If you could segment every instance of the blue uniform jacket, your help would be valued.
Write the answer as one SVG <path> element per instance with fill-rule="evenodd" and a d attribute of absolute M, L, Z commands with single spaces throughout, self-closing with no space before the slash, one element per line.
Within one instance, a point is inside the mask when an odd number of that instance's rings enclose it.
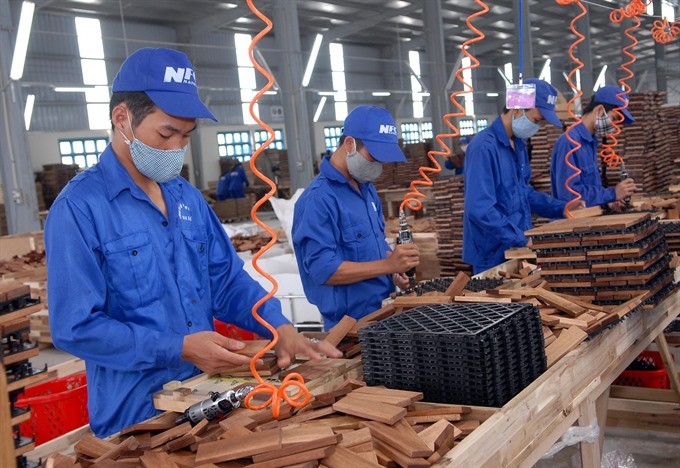
<path fill-rule="evenodd" d="M 186 379 L 200 372 L 196 367 L 181 359 L 184 335 L 213 329 L 213 316 L 265 336 L 270 334 L 251 317 L 251 306 L 266 293 L 242 268 L 243 262 L 236 254 L 222 226 L 199 192 L 181 177 L 160 185 L 168 211 L 167 219 L 135 183 L 109 146 L 103 153 L 99 164 L 75 177 L 61 193 L 50 210 L 45 230 L 48 271 L 48 290 L 51 333 L 56 347 L 84 359 L 86 363 L 91 428 L 97 436 L 104 437 L 156 414 L 151 397 L 168 381 Z M 274 299 L 264 306 L 263 316 L 276 327 L 288 323 L 281 313 L 280 303 Z"/>
<path fill-rule="evenodd" d="M 332 286 L 324 284 L 337 270 L 343 261 L 364 262 L 384 259 L 390 249 L 385 238 L 385 228 L 380 201 L 374 187 L 370 183 L 360 184 L 362 195 L 357 192 L 343 175 L 331 165 L 327 155 L 322 162 L 319 175 L 310 183 L 295 205 L 292 234 L 294 247 L 304 289 L 309 301 L 317 306 L 323 315 L 325 330 L 331 328 L 346 314 L 358 319 L 380 308 L 382 300 L 395 290 L 390 276 L 382 276 L 350 285 Z"/>
<path fill-rule="evenodd" d="M 615 188 L 604 188 L 598 164 L 597 140 L 582 123 L 571 132 L 572 138 L 580 142 L 582 147 L 571 156 L 571 162 L 583 172 L 569 183 L 571 188 L 580 193 L 587 207 L 602 205 L 616 200 Z M 568 202 L 575 197 L 565 188 L 565 181 L 576 172 L 565 163 L 565 155 L 575 146 L 567 139 L 566 134 L 562 134 L 554 146 L 551 161 L 551 181 L 552 195 L 557 198 Z"/>
<path fill-rule="evenodd" d="M 249 182 L 242 165 L 238 165 L 234 170 L 226 173 L 221 176 L 218 182 L 217 191 L 217 199 L 218 201 L 235 198 L 245 198 L 244 187 L 249 187 Z"/>
<path fill-rule="evenodd" d="M 475 136 L 467 148 L 464 170 L 465 188 L 463 249 L 463 261 L 474 266 L 475 274 L 504 262 L 504 251 L 512 247 L 525 246 L 529 239 L 523 233 L 532 227 L 531 216 L 532 210 L 543 217 L 556 218 L 561 217 L 566 203 L 555 199 L 544 193 L 535 191 L 530 184 L 531 170 L 526 149 L 525 142 L 517 137 L 513 137 L 515 149 L 511 147 L 509 139 L 499 116 L 492 125 Z"/>

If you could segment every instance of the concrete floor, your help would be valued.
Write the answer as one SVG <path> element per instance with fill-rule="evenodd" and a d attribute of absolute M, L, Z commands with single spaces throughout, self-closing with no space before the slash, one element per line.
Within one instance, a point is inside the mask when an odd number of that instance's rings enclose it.
<path fill-rule="evenodd" d="M 603 452 L 603 468 L 625 468 L 680 467 L 680 434 L 674 434 L 623 428 L 607 428 L 605 434 L 605 440 Z M 534 468 L 581 468 L 581 463 L 578 445 L 565 448 L 551 459 L 541 460 Z"/>

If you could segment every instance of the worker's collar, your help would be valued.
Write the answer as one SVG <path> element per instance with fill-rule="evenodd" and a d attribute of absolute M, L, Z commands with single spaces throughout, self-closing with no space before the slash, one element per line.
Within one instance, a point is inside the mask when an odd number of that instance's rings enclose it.
<path fill-rule="evenodd" d="M 119 161 L 110 144 L 109 144 L 101 155 L 100 160 L 98 164 L 103 174 L 108 197 L 110 201 L 117 197 L 121 192 L 127 189 L 137 196 L 142 196 L 138 192 L 143 192 L 141 188 L 137 186 L 131 176 L 125 168 Z M 182 179 L 178 177 L 168 182 L 161 184 L 174 194 L 178 199 L 180 197 L 183 184 Z"/>
<path fill-rule="evenodd" d="M 349 184 L 350 182 L 339 170 L 334 167 L 330 161 L 331 156 L 325 156 L 321 164 L 320 171 L 327 178 L 337 182 L 342 183 Z"/>
<path fill-rule="evenodd" d="M 499 115 L 493 122 L 491 126 L 493 132 L 499 142 L 503 145 L 512 149 L 511 144 L 501 117 Z M 521 139 L 513 136 L 513 141 L 515 145 L 515 150 L 522 150 L 525 146 L 525 142 Z"/>
<path fill-rule="evenodd" d="M 587 128 L 583 122 L 581 122 L 573 130 L 578 138 L 582 141 L 590 143 L 596 138 Z"/>

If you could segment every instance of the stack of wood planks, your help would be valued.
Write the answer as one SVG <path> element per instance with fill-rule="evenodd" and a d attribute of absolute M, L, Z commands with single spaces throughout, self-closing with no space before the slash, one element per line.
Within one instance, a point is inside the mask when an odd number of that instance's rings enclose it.
<path fill-rule="evenodd" d="M 43 171 L 37 173 L 37 180 L 41 182 L 44 201 L 44 205 L 48 210 L 61 191 L 67 184 L 77 173 L 80 168 L 78 165 L 51 164 L 43 166 Z"/>
<path fill-rule="evenodd" d="M 470 274 L 472 270 L 471 266 L 463 262 L 463 225 L 464 203 L 464 179 L 462 175 L 449 178 L 441 178 L 434 182 L 433 193 L 435 200 L 435 213 L 438 248 L 437 255 L 440 261 L 442 276 L 453 276 L 460 271 Z"/>
<path fill-rule="evenodd" d="M 11 445 L 4 441 L 1 445 L 5 446 L 9 445 L 13 447 L 18 466 L 25 466 L 24 454 L 36 447 L 32 438 L 22 436 L 19 425 L 31 418 L 30 408 L 22 408 L 13 406 L 18 394 L 22 392 L 24 387 L 40 382 L 48 377 L 46 366 L 42 369 L 33 369 L 29 359 L 39 355 L 38 345 L 30 340 L 29 336 L 30 328 L 30 315 L 39 311 L 42 307 L 38 300 L 31 298 L 30 287 L 17 283 L 5 283 L 0 285 L 0 369 L 3 392 L 0 396 L 0 404 L 9 408 L 9 421 L 0 420 L 0 426 L 13 428 L 9 432 L 12 438 Z"/>
<path fill-rule="evenodd" d="M 269 409 L 257 411 L 238 409 L 221 421 L 203 421 L 193 427 L 188 423 L 175 426 L 176 412 L 166 412 L 150 420 L 124 429 L 113 437 L 103 441 L 88 434 L 74 445 L 75 456 L 52 455 L 53 466 L 68 467 L 76 463 L 112 466 L 117 462 L 128 466 L 157 467 L 225 466 L 281 467 L 288 466 L 330 467 L 431 466 L 495 412 L 493 408 L 471 407 L 425 403 L 421 393 L 370 387 L 346 373 L 311 391 L 314 395 L 308 405 L 296 411 L 284 404 L 280 419 L 274 420 Z M 323 365 L 313 372 L 303 366 L 296 368 L 312 384 L 316 381 L 325 381 Z M 181 384 L 188 386 L 192 384 L 188 381 Z"/>
<path fill-rule="evenodd" d="M 530 163 L 532 174 L 531 183 L 535 190 L 551 194 L 551 180 L 550 173 L 552 152 L 557 139 L 563 134 L 562 130 L 551 125 L 543 125 L 539 131 L 530 139 L 531 156 Z"/>
<path fill-rule="evenodd" d="M 602 304 L 617 305 L 645 294 L 651 303 L 655 304 L 674 291 L 673 273 L 669 266 L 670 257 L 659 222 L 647 213 L 627 213 L 603 217 L 559 220 L 526 232 L 532 238 L 543 277 L 553 291 L 576 295 L 582 299 Z"/>
<path fill-rule="evenodd" d="M 374 185 L 378 191 L 385 189 L 402 188 L 408 187 L 411 182 L 419 177 L 418 171 L 421 166 L 430 166 L 431 164 L 427 154 L 430 147 L 429 143 L 413 143 L 404 145 L 403 150 L 407 159 L 407 163 L 387 163 L 383 164 L 383 171 L 380 177 L 375 181 Z M 384 209 L 385 214 L 388 211 Z"/>
<path fill-rule="evenodd" d="M 252 236 L 244 236 L 240 235 L 232 236 L 230 239 L 234 247 L 237 252 L 247 252 L 249 251 L 254 253 L 267 244 L 271 240 L 271 236 L 267 233 L 262 232 Z"/>
<path fill-rule="evenodd" d="M 42 345 L 47 346 L 51 345 L 52 341 L 49 326 L 49 315 L 47 309 L 47 274 L 45 252 L 41 251 L 32 251 L 24 255 L 18 256 L 8 260 L 0 261 L 0 288 L 3 284 L 12 283 L 19 283 L 30 288 L 31 296 L 41 298 L 42 309 L 31 315 L 31 338 Z"/>

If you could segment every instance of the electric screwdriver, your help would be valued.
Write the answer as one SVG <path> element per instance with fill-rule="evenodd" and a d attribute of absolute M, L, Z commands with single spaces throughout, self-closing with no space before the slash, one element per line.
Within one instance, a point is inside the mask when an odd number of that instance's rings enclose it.
<path fill-rule="evenodd" d="M 202 420 L 206 419 L 210 421 L 221 418 L 241 406 L 247 395 L 253 390 L 253 386 L 245 386 L 236 390 L 228 390 L 222 393 L 214 392 L 210 392 L 211 397 L 207 399 L 192 405 L 181 415 L 175 421 L 177 425 L 189 421 L 193 427 Z"/>
<path fill-rule="evenodd" d="M 408 225 L 405 212 L 402 208 L 399 213 L 400 226 L 398 235 L 397 240 L 397 244 L 405 244 L 414 243 L 412 233 Z M 415 267 L 408 270 L 406 274 L 409 279 L 410 286 L 411 288 L 415 286 L 415 275 L 416 271 Z"/>

